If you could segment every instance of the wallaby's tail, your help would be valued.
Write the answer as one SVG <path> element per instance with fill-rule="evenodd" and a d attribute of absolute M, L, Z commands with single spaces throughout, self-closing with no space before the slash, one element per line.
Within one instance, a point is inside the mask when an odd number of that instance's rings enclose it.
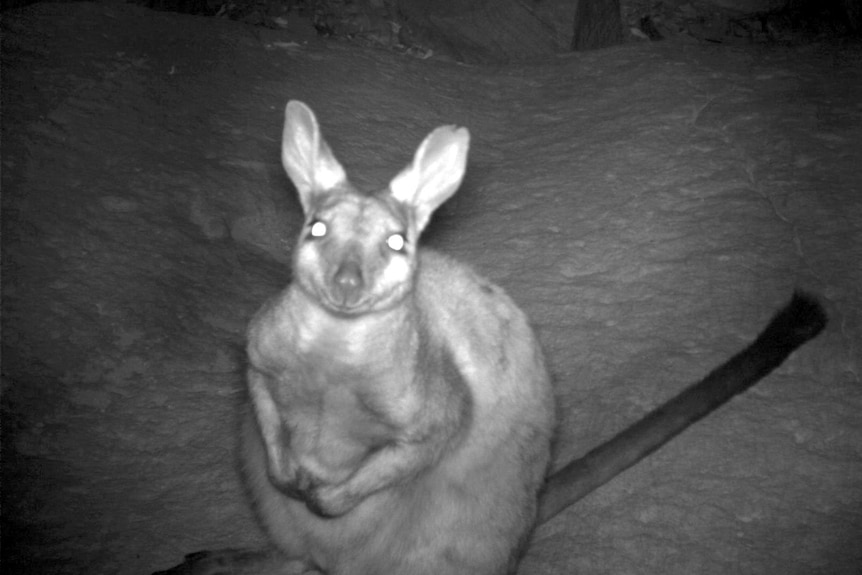
<path fill-rule="evenodd" d="M 820 333 L 827 323 L 827 317 L 821 305 L 810 295 L 797 291 L 789 303 L 778 313 L 753 343 L 712 372 L 701 381 L 691 386 L 613 438 L 562 468 L 548 479 L 540 504 L 538 523 L 544 523 L 564 509 L 656 450 L 689 426 L 710 413 L 735 395 L 749 388 L 781 364 L 791 352 Z"/>

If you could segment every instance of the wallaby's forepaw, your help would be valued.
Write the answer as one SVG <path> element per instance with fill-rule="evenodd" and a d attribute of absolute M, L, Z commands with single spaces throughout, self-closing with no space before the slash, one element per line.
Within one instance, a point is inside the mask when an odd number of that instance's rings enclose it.
<path fill-rule="evenodd" d="M 306 504 L 311 511 L 324 517 L 337 517 L 345 514 L 351 510 L 361 502 L 362 498 L 353 494 L 343 485 L 336 486 L 319 486 L 310 493 L 306 500 Z"/>
<path fill-rule="evenodd" d="M 293 561 L 287 561 L 271 552 L 263 550 L 241 549 L 224 549 L 215 551 L 200 551 L 192 553 L 186 555 L 182 563 L 168 570 L 156 572 L 152 575 L 296 575 L 317 573 L 317 571 L 307 569 L 304 564 Z"/>

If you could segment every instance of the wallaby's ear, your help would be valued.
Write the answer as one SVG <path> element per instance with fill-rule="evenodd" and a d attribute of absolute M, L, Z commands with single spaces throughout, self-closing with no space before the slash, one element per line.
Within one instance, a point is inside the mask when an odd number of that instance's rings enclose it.
<path fill-rule="evenodd" d="M 315 193 L 327 191 L 346 181 L 345 172 L 321 136 L 316 117 L 310 108 L 300 101 L 292 100 L 286 104 L 282 146 L 282 163 L 288 175 L 297 189 L 303 209 L 308 213 Z"/>
<path fill-rule="evenodd" d="M 469 143 L 469 133 L 467 129 L 453 126 L 442 126 L 434 130 L 427 136 L 418 149 L 411 164 L 393 179 L 389 185 L 394 199 L 413 207 L 418 231 L 422 232 L 432 213 L 457 190 L 465 173 Z"/>

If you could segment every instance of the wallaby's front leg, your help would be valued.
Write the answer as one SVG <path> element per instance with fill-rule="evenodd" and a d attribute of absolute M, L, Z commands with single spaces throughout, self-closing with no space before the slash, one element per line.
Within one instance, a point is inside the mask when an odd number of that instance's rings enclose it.
<path fill-rule="evenodd" d="M 383 489 L 409 481 L 429 467 L 438 463 L 442 453 L 455 448 L 454 444 L 471 420 L 471 401 L 461 374 L 446 352 L 441 351 L 439 359 L 434 364 L 438 371 L 424 374 L 424 380 L 416 387 L 422 390 L 423 398 L 415 403 L 422 406 L 408 418 L 408 422 L 390 441 L 371 451 L 351 475 L 342 482 L 319 485 L 312 493 L 311 505 L 325 515 L 341 515 L 352 509 L 367 497 Z"/>
<path fill-rule="evenodd" d="M 385 447 L 370 455 L 367 459 L 347 481 L 334 485 L 322 485 L 310 493 L 306 504 L 315 511 L 326 516 L 339 516 L 349 511 L 370 495 L 383 489 L 409 480 L 436 461 L 441 449 L 447 442 L 448 436 L 442 432 L 437 435 L 431 435 L 421 439 L 412 441 L 401 441 Z"/>
<path fill-rule="evenodd" d="M 272 390 L 288 388 L 282 380 L 268 377 L 254 368 L 249 370 L 250 390 L 262 440 L 266 448 L 270 481 L 285 494 L 302 501 L 317 514 L 333 517 L 345 514 L 373 493 L 409 480 L 439 459 L 440 454 L 461 431 L 469 417 L 469 399 L 455 367 L 446 361 L 445 374 L 433 374 L 411 393 L 428 393 L 424 386 L 436 388 L 432 396 L 408 402 L 416 405 L 405 414 L 386 413 L 394 407 L 383 408 L 387 400 L 375 401 L 378 407 L 371 411 L 359 410 L 360 401 L 334 402 L 321 411 L 314 402 L 309 409 L 290 409 L 278 406 Z"/>

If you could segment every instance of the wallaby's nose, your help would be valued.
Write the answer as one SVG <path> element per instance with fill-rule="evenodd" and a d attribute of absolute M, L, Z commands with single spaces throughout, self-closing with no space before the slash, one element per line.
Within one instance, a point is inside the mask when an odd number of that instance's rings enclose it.
<path fill-rule="evenodd" d="M 355 303 L 361 295 L 364 285 L 361 268 L 357 262 L 353 261 L 346 261 L 340 265 L 333 278 L 335 295 L 340 303 L 344 305 L 349 305 Z"/>

